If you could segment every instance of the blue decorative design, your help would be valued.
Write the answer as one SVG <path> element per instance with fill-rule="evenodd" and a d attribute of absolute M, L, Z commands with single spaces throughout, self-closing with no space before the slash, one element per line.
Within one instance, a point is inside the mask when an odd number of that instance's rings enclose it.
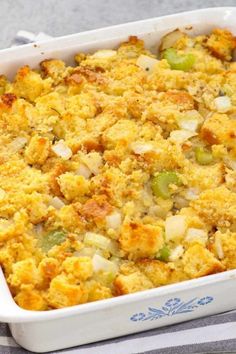
<path fill-rule="evenodd" d="M 164 305 L 160 308 L 158 308 L 148 307 L 148 312 L 146 313 L 141 312 L 139 313 L 133 314 L 130 318 L 130 320 L 135 322 L 140 321 L 145 321 L 150 320 L 150 321 L 165 317 L 169 317 L 180 314 L 192 312 L 194 311 L 201 306 L 204 306 L 209 304 L 215 299 L 211 296 L 206 296 L 202 298 L 194 298 L 186 302 L 183 301 L 179 298 L 172 298 L 166 301 Z"/>

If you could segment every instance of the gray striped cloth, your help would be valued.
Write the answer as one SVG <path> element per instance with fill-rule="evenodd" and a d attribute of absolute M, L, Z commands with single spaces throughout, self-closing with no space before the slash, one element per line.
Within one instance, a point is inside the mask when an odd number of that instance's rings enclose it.
<path fill-rule="evenodd" d="M 208 317 L 170 326 L 152 330 L 136 334 L 82 346 L 51 353 L 82 354 L 133 354 L 137 353 L 154 354 L 178 354 L 201 353 L 236 353 L 236 310 L 222 314 Z M 0 354 L 25 354 L 30 352 L 19 347 L 13 339 L 6 324 L 0 323 Z M 12 45 L 24 44 L 50 38 L 49 36 L 43 33 L 35 34 L 24 31 L 19 31 Z"/>

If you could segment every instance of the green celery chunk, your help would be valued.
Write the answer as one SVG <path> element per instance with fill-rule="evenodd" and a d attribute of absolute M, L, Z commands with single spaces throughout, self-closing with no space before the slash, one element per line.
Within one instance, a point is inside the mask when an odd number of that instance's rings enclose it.
<path fill-rule="evenodd" d="M 62 243 L 66 240 L 66 233 L 60 230 L 54 230 L 43 236 L 40 241 L 41 241 L 40 244 L 41 247 L 44 252 L 48 252 L 52 247 L 56 245 L 60 245 Z"/>
<path fill-rule="evenodd" d="M 197 147 L 195 150 L 195 157 L 197 162 L 201 165 L 207 165 L 211 163 L 212 163 L 213 159 L 212 153 L 209 151 L 208 151 L 202 147 Z"/>
<path fill-rule="evenodd" d="M 168 246 L 165 245 L 159 252 L 156 258 L 157 259 L 161 261 L 166 262 L 169 260 L 170 252 L 170 248 L 169 250 Z"/>
<path fill-rule="evenodd" d="M 152 190 L 155 196 L 160 197 L 164 199 L 168 199 L 171 197 L 171 193 L 169 189 L 169 184 L 181 185 L 181 181 L 176 173 L 171 171 L 165 171 L 159 173 L 155 176 L 152 178 L 151 185 Z"/>
<path fill-rule="evenodd" d="M 163 58 L 167 60 L 168 63 L 171 67 L 171 69 L 176 70 L 188 71 L 191 69 L 195 62 L 195 57 L 194 55 L 190 53 L 181 55 L 177 54 L 177 51 L 173 48 L 169 48 L 167 49 L 166 49 L 163 55 Z"/>

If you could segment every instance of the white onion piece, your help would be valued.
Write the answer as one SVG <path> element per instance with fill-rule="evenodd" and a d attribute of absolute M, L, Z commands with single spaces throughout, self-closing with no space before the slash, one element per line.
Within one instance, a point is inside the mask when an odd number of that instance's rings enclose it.
<path fill-rule="evenodd" d="M 198 118 L 196 117 L 190 117 L 192 118 L 185 116 L 187 117 L 182 117 L 179 119 L 178 120 L 178 124 L 181 129 L 193 132 L 196 132 L 198 128 L 199 124 L 200 123 Z"/>
<path fill-rule="evenodd" d="M 198 199 L 199 195 L 199 190 L 198 190 L 195 188 L 188 188 L 190 189 L 186 190 L 185 194 L 185 198 L 188 200 L 194 200 Z"/>
<path fill-rule="evenodd" d="M 149 143 L 138 142 L 134 142 L 130 144 L 130 147 L 132 151 L 136 154 L 144 154 L 146 153 L 154 150 L 153 145 Z"/>
<path fill-rule="evenodd" d="M 95 152 L 92 152 L 81 158 L 83 161 L 83 162 L 88 168 L 92 173 L 92 174 L 96 175 L 99 174 L 100 167 L 103 165 L 103 161 L 102 158 L 99 153 Z"/>
<path fill-rule="evenodd" d="M 40 223 L 34 226 L 34 228 L 35 232 L 39 235 L 41 235 L 43 231 L 43 225 L 44 224 Z"/>
<path fill-rule="evenodd" d="M 231 159 L 229 158 L 225 158 L 224 161 L 227 166 L 228 167 L 235 171 L 236 171 L 236 160 Z"/>
<path fill-rule="evenodd" d="M 6 196 L 6 194 L 5 189 L 4 191 L 1 187 L 0 189 L 0 200 L 3 200 Z"/>
<path fill-rule="evenodd" d="M 193 137 L 199 135 L 196 133 L 191 131 L 185 130 L 181 129 L 183 130 L 175 130 L 170 133 L 170 135 L 169 140 L 175 143 L 177 143 L 181 144 L 188 140 L 189 139 Z"/>
<path fill-rule="evenodd" d="M 115 275 L 118 271 L 118 266 L 114 263 L 110 261 L 99 255 L 95 254 L 92 259 L 93 268 L 94 272 L 101 272 L 99 271 L 107 272 L 111 273 Z"/>
<path fill-rule="evenodd" d="M 76 175 L 80 175 L 87 179 L 89 179 L 89 178 L 91 175 L 92 174 L 90 169 L 85 165 L 81 163 L 79 166 L 79 167 L 75 172 Z"/>
<path fill-rule="evenodd" d="M 224 253 L 221 241 L 221 237 L 220 239 L 219 235 L 216 234 L 215 237 L 215 246 L 217 254 L 219 259 L 223 259 L 224 257 Z"/>
<path fill-rule="evenodd" d="M 27 143 L 27 139 L 24 137 L 18 137 L 14 139 L 8 146 L 11 152 L 13 153 L 17 152 L 23 148 L 26 144 Z"/>
<path fill-rule="evenodd" d="M 187 228 L 186 217 L 182 215 L 174 215 L 176 216 L 171 216 L 166 218 L 165 224 L 165 228 L 166 240 L 167 242 L 171 240 L 176 240 L 182 238 L 183 238 Z"/>
<path fill-rule="evenodd" d="M 99 50 L 92 55 L 91 54 L 91 58 L 102 59 L 106 59 L 116 56 L 117 52 L 116 50 L 104 49 L 103 50 Z"/>
<path fill-rule="evenodd" d="M 111 214 L 106 216 L 106 224 L 108 229 L 110 228 L 116 230 L 120 228 L 121 224 L 121 214 L 117 211 L 116 211 Z"/>
<path fill-rule="evenodd" d="M 63 160 L 67 160 L 71 158 L 72 154 L 72 153 L 71 149 L 67 146 L 63 140 L 58 141 L 60 142 L 55 143 L 52 147 L 53 152 L 58 156 L 62 158 Z"/>
<path fill-rule="evenodd" d="M 104 236 L 96 233 L 91 232 L 87 232 L 85 235 L 84 239 L 84 243 L 87 245 L 94 246 L 100 248 L 107 251 L 110 246 L 111 240 Z"/>
<path fill-rule="evenodd" d="M 156 59 L 146 55 L 141 54 L 138 58 L 136 62 L 136 65 L 148 72 L 150 72 L 149 73 L 153 71 L 154 66 L 160 61 Z"/>
<path fill-rule="evenodd" d="M 184 252 L 184 247 L 181 245 L 178 246 L 174 249 L 172 250 L 170 254 L 169 259 L 172 262 L 177 261 L 182 256 Z"/>
<path fill-rule="evenodd" d="M 60 210 L 64 205 L 65 207 L 65 204 L 61 199 L 57 197 L 54 197 L 50 200 L 49 205 L 51 206 L 58 210 Z"/>
<path fill-rule="evenodd" d="M 214 101 L 216 109 L 218 112 L 222 113 L 226 112 L 231 109 L 231 99 L 227 96 L 222 96 L 215 98 Z"/>
<path fill-rule="evenodd" d="M 185 34 L 178 29 L 175 30 L 169 33 L 162 37 L 162 38 L 160 46 L 160 51 L 162 51 L 171 47 L 182 37 L 185 35 Z"/>
<path fill-rule="evenodd" d="M 202 229 L 193 228 L 189 228 L 187 231 L 185 239 L 185 241 L 190 242 L 196 241 L 201 243 L 205 245 L 208 239 L 208 235 L 207 231 L 206 231 Z"/>

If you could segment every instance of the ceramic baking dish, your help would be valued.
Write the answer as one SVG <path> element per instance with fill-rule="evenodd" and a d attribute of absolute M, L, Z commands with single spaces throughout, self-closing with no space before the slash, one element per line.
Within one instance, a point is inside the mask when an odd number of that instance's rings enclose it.
<path fill-rule="evenodd" d="M 9 323 L 10 329 L 17 343 L 25 348 L 34 352 L 44 352 L 83 344 L 151 329 L 218 313 L 236 308 L 236 270 L 228 271 L 222 273 L 124 296 L 77 306 L 45 312 L 40 312 L 23 310 L 15 304 L 5 281 L 4 276 L 0 268 L 0 321 Z M 126 40 L 129 35 L 137 35 L 144 40 L 147 46 L 156 50 L 160 38 L 165 34 L 178 27 L 193 34 L 206 33 L 215 27 L 227 28 L 236 34 L 236 7 L 234 8 L 219 8 L 205 9 L 141 21 L 53 39 L 43 43 L 8 49 L 0 51 L 0 72 L 12 77 L 19 66 L 27 64 L 35 68 L 39 62 L 47 58 L 61 58 L 68 63 L 72 62 L 74 54 L 79 51 L 93 51 L 103 48 L 113 48 L 120 42 Z"/>

